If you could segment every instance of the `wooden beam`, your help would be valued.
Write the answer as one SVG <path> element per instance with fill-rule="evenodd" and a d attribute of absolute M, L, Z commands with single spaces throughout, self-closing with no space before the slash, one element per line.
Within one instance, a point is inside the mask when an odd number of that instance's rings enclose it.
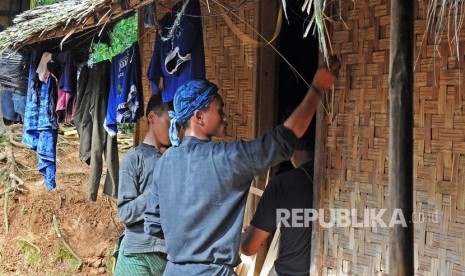
<path fill-rule="evenodd" d="M 407 224 L 404 226 L 397 224 L 390 229 L 389 240 L 389 275 L 404 276 L 414 275 L 414 248 L 412 214 L 413 208 L 413 80 L 414 15 L 414 0 L 392 0 L 391 5 L 391 30 L 390 53 L 390 74 L 389 78 L 390 94 L 390 134 L 389 198 L 391 215 L 396 210 L 401 210 Z M 400 215 L 395 217 L 401 219 Z"/>
<path fill-rule="evenodd" d="M 275 125 L 277 118 L 277 104 L 274 102 L 277 95 L 277 84 L 276 77 L 277 55 L 271 47 L 267 46 L 268 47 L 257 47 L 256 58 L 256 68 L 255 72 L 256 86 L 256 102 L 254 132 L 256 138 L 267 130 L 272 129 Z M 265 0 L 260 2 L 260 4 L 256 10 L 255 17 L 258 22 L 257 27 L 260 34 L 267 38 L 271 38 L 272 37 L 276 27 L 276 18 L 278 10 L 278 2 L 271 0 Z"/>
<path fill-rule="evenodd" d="M 317 210 L 324 207 L 325 184 L 326 156 L 326 145 L 327 127 L 328 127 L 325 109 L 323 108 L 321 104 L 317 111 L 316 116 L 315 147 L 313 185 L 313 208 Z M 322 258 L 323 254 L 323 229 L 319 223 L 316 221 L 312 223 L 312 238 L 311 243 L 310 266 L 310 275 L 322 275 L 322 270 L 323 262 Z M 324 102 L 323 98 L 321 102 Z"/>
<path fill-rule="evenodd" d="M 256 138 L 267 130 L 271 129 L 276 125 L 277 115 L 277 106 L 275 101 L 276 95 L 277 80 L 276 75 L 277 55 L 270 46 L 256 48 L 256 68 L 253 76 L 255 79 L 255 109 L 253 131 Z M 278 2 L 273 0 L 263 0 L 256 6 L 254 15 L 255 21 L 254 26 L 263 37 L 270 38 L 273 36 L 276 26 L 276 20 L 278 12 Z M 265 243 L 257 254 L 255 270 L 255 275 L 259 274 L 262 268 L 269 247 L 269 243 Z M 256 188 L 264 190 L 269 177 L 270 172 L 268 172 L 268 176 L 264 173 L 257 177 L 258 181 L 253 182 Z M 256 196 L 250 205 L 249 214 L 254 214 L 259 201 Z M 247 221 L 251 221 L 252 215 L 247 218 Z"/>
<path fill-rule="evenodd" d="M 138 16 L 138 34 L 139 48 L 141 64 L 141 72 L 146 72 L 151 60 L 152 52 L 153 48 L 153 44 L 155 40 L 152 36 L 148 35 L 149 32 L 154 32 L 153 27 L 150 29 L 146 29 L 144 26 L 144 21 L 142 16 Z M 148 128 L 147 117 L 143 116 L 138 120 L 137 120 L 134 126 L 133 139 L 133 146 L 135 147 L 139 145 L 144 140 Z M 143 107 L 145 108 L 152 94 L 150 83 L 147 78 L 142 78 L 142 88 L 143 100 L 144 104 Z M 150 52 L 144 51 L 144 50 L 147 47 L 152 50 Z M 151 46 L 147 46 L 147 44 Z"/>

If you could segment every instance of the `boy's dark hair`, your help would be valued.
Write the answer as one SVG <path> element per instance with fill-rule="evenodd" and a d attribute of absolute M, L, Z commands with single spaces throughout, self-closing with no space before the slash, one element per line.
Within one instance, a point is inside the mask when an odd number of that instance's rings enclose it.
<path fill-rule="evenodd" d="M 164 111 L 168 110 L 172 110 L 172 103 L 170 102 L 165 104 L 162 100 L 161 93 L 157 93 L 159 94 L 153 94 L 150 98 L 147 104 L 146 109 L 145 115 L 148 116 L 148 114 L 152 111 L 158 114 L 163 112 Z"/>

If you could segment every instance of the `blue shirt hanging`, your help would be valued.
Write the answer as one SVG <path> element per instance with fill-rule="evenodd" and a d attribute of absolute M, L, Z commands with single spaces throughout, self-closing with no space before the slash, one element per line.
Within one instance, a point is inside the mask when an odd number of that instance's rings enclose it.
<path fill-rule="evenodd" d="M 111 80 L 106 119 L 104 125 L 107 132 L 110 136 L 114 137 L 117 132 L 117 123 L 133 122 L 140 117 L 143 103 L 140 66 L 140 60 L 138 43 L 134 42 L 131 47 L 128 48 L 121 53 L 112 58 L 111 73 Z"/>
<path fill-rule="evenodd" d="M 157 93 L 160 80 L 161 77 L 163 81 L 162 98 L 164 102 L 172 101 L 177 88 L 185 82 L 194 79 L 205 79 L 205 60 L 200 8 L 199 0 L 189 0 L 185 1 L 179 1 L 173 8 L 173 13 L 168 13 L 158 22 L 162 31 L 161 35 L 157 33 L 154 51 L 148 71 L 147 76 L 151 83 L 153 93 Z M 166 37 L 169 35 L 171 28 L 174 28 L 173 34 L 167 41 L 163 41 L 162 36 Z M 179 26 L 173 26 L 178 16 L 180 17 Z"/>

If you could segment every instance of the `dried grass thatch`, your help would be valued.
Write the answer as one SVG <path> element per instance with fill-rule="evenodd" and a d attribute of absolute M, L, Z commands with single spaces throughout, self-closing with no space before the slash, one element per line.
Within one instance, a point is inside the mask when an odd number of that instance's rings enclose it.
<path fill-rule="evenodd" d="M 328 62 L 330 55 L 328 51 L 328 46 L 332 45 L 326 41 L 327 39 L 326 37 L 327 31 L 324 11 L 327 5 L 331 1 L 319 0 L 305 0 L 305 1 L 302 7 L 302 11 L 306 11 L 310 15 L 313 7 L 313 14 L 311 19 L 308 24 L 304 33 L 304 37 L 306 37 L 313 26 L 315 31 L 312 33 L 318 37 L 320 51 L 322 52 L 325 59 Z M 329 41 L 329 35 L 328 38 Z"/>
<path fill-rule="evenodd" d="M 119 0 L 70 0 L 47 6 L 41 6 L 17 15 L 13 21 L 13 25 L 0 33 L 0 53 L 8 48 L 19 49 L 26 45 L 35 43 L 54 38 L 59 38 L 63 37 L 62 43 L 72 35 L 96 27 L 103 26 L 110 21 L 117 19 L 141 7 L 154 2 L 154 0 L 130 0 L 127 9 L 122 10 Z"/>
<path fill-rule="evenodd" d="M 465 0 L 427 0 L 429 1 L 419 0 L 419 5 L 427 5 L 427 16 L 426 14 L 427 24 L 421 43 L 423 45 L 428 33 L 431 33 L 434 39 L 434 54 L 441 57 L 441 55 L 438 47 L 443 39 L 447 39 L 450 52 L 454 54 L 457 58 L 457 60 L 460 60 L 459 44 L 460 38 L 460 34 L 465 17 Z"/>
<path fill-rule="evenodd" d="M 326 22 L 328 17 L 324 14 L 326 9 L 334 0 L 304 0 L 302 7 L 302 12 L 306 12 L 308 15 L 312 15 L 310 19 L 303 34 L 306 38 L 313 27 L 313 35 L 318 38 L 320 51 L 323 53 L 323 56 L 326 61 L 329 61 L 329 59 L 332 54 L 332 50 L 330 49 L 331 45 L 330 38 L 327 29 Z M 282 5 L 284 12 L 285 17 L 287 18 L 286 5 L 287 7 L 286 1 L 296 1 L 294 0 L 281 0 Z"/>

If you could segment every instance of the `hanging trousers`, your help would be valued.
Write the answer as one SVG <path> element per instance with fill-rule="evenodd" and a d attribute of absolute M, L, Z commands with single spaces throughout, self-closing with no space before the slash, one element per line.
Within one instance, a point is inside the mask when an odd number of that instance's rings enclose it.
<path fill-rule="evenodd" d="M 80 160 L 87 163 L 90 167 L 89 180 L 89 199 L 93 201 L 97 200 L 97 195 L 100 181 L 102 174 L 103 160 L 102 156 L 104 156 L 106 161 L 107 171 L 103 189 L 103 193 L 110 196 L 117 197 L 118 186 L 119 164 L 117 142 L 116 136 L 112 138 L 108 135 L 104 129 L 104 122 L 107 110 L 108 95 L 110 75 L 110 62 L 101 62 L 96 64 L 91 68 L 84 66 L 80 74 L 78 88 L 79 89 L 74 120 L 79 136 L 80 147 L 79 154 Z"/>

